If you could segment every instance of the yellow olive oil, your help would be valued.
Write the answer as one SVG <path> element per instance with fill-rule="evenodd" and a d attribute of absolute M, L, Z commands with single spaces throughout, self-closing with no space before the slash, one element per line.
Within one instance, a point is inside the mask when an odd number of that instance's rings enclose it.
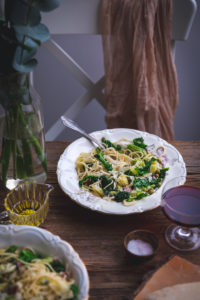
<path fill-rule="evenodd" d="M 25 215 L 30 215 L 36 212 L 40 207 L 40 203 L 36 201 L 26 200 L 24 200 L 24 201 L 16 203 L 16 204 L 13 209 L 13 211 L 17 214 L 22 216 Z"/>

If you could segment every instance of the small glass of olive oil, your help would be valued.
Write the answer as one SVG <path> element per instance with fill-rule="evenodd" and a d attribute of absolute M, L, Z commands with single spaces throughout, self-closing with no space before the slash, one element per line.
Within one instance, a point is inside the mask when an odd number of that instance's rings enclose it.
<path fill-rule="evenodd" d="M 47 184 L 43 184 L 27 181 L 20 184 L 8 193 L 4 201 L 4 206 L 6 211 L 0 213 L 0 220 L 3 218 L 8 217 L 10 222 L 11 223 L 19 225 L 29 225 L 38 226 L 43 223 L 46 218 L 49 208 L 49 194 L 53 189 L 52 185 Z"/>

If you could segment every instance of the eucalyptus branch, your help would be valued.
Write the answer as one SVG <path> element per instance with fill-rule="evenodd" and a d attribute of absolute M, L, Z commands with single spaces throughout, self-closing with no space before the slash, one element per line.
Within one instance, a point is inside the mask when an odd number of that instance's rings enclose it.
<path fill-rule="evenodd" d="M 25 42 L 26 36 L 25 34 L 23 37 L 22 43 L 20 44 L 22 44 L 21 48 L 20 63 L 22 66 L 23 62 L 23 58 L 25 46 Z M 35 0 L 32 0 L 30 4 L 29 6 L 28 4 L 29 8 L 27 14 L 26 20 L 26 24 L 24 25 L 28 25 L 30 20 L 32 8 L 33 6 L 33 2 L 34 4 Z"/>
<path fill-rule="evenodd" d="M 33 6 L 36 1 L 34 0 L 32 0 L 30 4 L 29 5 L 28 4 L 29 8 L 27 15 L 26 24 L 24 25 L 28 25 L 30 20 L 32 10 Z"/>
<path fill-rule="evenodd" d="M 43 128 L 39 121 L 38 112 L 34 110 L 34 106 L 29 91 L 29 85 L 26 80 L 27 76 L 25 73 L 32 71 L 37 65 L 37 61 L 34 57 L 39 46 L 44 42 L 49 39 L 50 35 L 48 29 L 45 25 L 40 23 L 41 19 L 41 12 L 48 12 L 59 6 L 61 0 L 0 0 L 0 74 L 3 75 L 0 79 L 0 89 L 2 92 L 0 95 L 0 102 L 5 112 L 5 116 L 2 122 L 2 145 L 0 162 L 1 166 L 2 179 L 5 185 L 10 177 L 16 179 L 24 179 L 36 176 L 37 172 L 47 173 L 47 165 L 44 151 L 43 136 Z M 23 109 L 27 105 L 31 105 L 33 109 L 29 110 Z"/>
<path fill-rule="evenodd" d="M 24 48 L 25 38 L 27 37 L 23 36 L 23 39 L 21 44 L 23 45 L 21 48 L 20 62 L 21 66 L 23 64 L 23 60 Z"/>
<path fill-rule="evenodd" d="M 13 56 L 9 61 L 13 61 L 12 66 L 16 71 L 23 72 L 29 72 L 33 70 L 37 65 L 37 61 L 34 57 L 37 51 L 37 48 L 44 42 L 49 39 L 50 35 L 48 29 L 45 25 L 40 23 L 41 19 L 41 11 L 47 12 L 52 10 L 59 6 L 61 0 L 6 0 L 4 8 L 5 10 L 6 19 L 3 23 L 10 32 L 14 31 L 14 36 L 11 36 L 12 42 L 14 41 L 13 46 L 13 51 L 10 51 Z M 6 41 L 8 45 L 11 41 Z M 0 38 L 0 45 L 1 43 L 1 36 Z"/>

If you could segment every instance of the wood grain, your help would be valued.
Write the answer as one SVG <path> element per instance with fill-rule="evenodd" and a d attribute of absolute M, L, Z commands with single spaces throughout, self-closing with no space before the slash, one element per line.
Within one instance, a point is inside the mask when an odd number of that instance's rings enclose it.
<path fill-rule="evenodd" d="M 163 214 L 160 208 L 139 215 L 117 216 L 102 215 L 79 206 L 70 199 L 60 188 L 57 181 L 56 171 L 58 159 L 68 145 L 68 142 L 47 142 L 46 146 L 48 163 L 48 183 L 52 184 L 55 188 L 50 197 L 50 210 L 46 220 L 42 227 L 59 236 L 70 243 L 79 254 L 86 265 L 89 274 L 90 282 L 90 300 L 128 300 L 132 299 L 135 292 L 148 274 L 167 259 L 170 255 L 177 254 L 194 263 L 200 264 L 200 249 L 190 253 L 180 253 L 170 248 L 164 240 L 164 233 L 166 226 L 170 223 Z M 146 229 L 150 230 L 156 234 L 159 240 L 159 248 L 157 254 L 150 260 L 140 263 L 134 262 L 127 255 L 123 247 L 123 240 L 126 234 L 135 229 Z M 200 141 L 175 141 L 171 143 L 180 151 L 186 163 L 188 175 L 187 182 L 200 187 Z"/>
<path fill-rule="evenodd" d="M 51 195 L 51 202 L 50 211 L 43 227 L 58 235 L 63 239 L 69 242 L 79 254 L 85 263 L 89 273 L 90 283 L 90 300 L 126 300 L 133 299 L 134 293 L 147 275 L 158 266 L 164 262 L 170 255 L 177 254 L 187 259 L 196 264 L 200 264 L 200 249 L 190 253 L 179 253 L 168 246 L 164 239 L 164 233 L 166 226 L 170 223 L 159 208 L 150 212 L 146 212 L 140 215 L 120 216 L 111 216 L 99 214 L 81 207 L 76 204 L 66 195 L 62 191 L 58 185 L 57 181 L 56 170 L 58 160 L 60 156 L 69 143 L 65 142 L 48 142 L 47 145 L 48 170 L 49 170 L 48 180 L 55 188 Z M 157 255 L 150 260 L 140 263 L 134 262 L 127 255 L 123 247 L 123 239 L 128 232 L 135 229 L 148 229 L 155 233 L 159 239 L 159 247 Z M 179 150 L 183 157 L 186 164 L 188 173 L 187 182 L 200 187 L 200 141 L 175 141 L 171 143 Z"/>

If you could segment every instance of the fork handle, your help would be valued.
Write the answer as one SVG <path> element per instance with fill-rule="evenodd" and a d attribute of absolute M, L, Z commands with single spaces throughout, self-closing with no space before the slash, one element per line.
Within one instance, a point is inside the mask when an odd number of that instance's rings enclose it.
<path fill-rule="evenodd" d="M 61 116 L 61 119 L 64 125 L 71 129 L 80 133 L 89 140 L 93 143 L 95 143 L 99 148 L 104 149 L 103 145 L 97 141 L 94 137 L 88 134 L 73 121 L 71 120 L 68 121 L 64 116 Z"/>

